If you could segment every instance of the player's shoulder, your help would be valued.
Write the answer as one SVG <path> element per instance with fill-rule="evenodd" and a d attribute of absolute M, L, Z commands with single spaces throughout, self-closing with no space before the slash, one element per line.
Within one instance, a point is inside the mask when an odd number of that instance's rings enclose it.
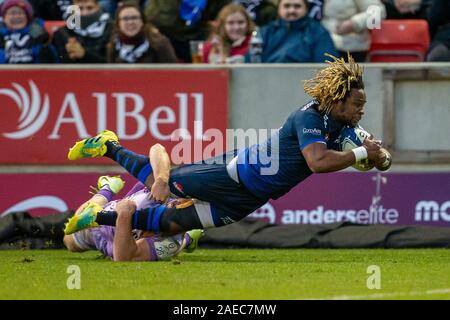
<path fill-rule="evenodd" d="M 319 103 L 317 100 L 313 99 L 298 109 L 299 112 L 311 113 L 315 113 L 320 114 L 318 108 L 320 104 Z"/>
<path fill-rule="evenodd" d="M 323 117 L 318 108 L 320 103 L 316 100 L 311 100 L 311 101 L 300 107 L 294 111 L 292 115 L 297 119 L 297 121 L 301 119 L 322 119 Z"/>
<path fill-rule="evenodd" d="M 291 134 L 297 135 L 301 132 L 309 131 L 320 132 L 324 129 L 324 119 L 322 115 L 318 109 L 319 105 L 318 100 L 313 100 L 309 102 L 293 111 L 285 123 L 284 128 L 288 129 Z"/>

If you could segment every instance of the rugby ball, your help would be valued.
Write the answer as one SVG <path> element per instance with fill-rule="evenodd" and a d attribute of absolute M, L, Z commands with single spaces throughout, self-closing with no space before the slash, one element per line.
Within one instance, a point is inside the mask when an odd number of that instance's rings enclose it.
<path fill-rule="evenodd" d="M 351 127 L 344 127 L 341 132 L 339 140 L 340 140 L 341 151 L 345 151 L 354 149 L 363 145 L 364 140 L 371 137 L 371 134 L 366 131 L 360 127 L 353 128 Z M 375 166 L 374 162 L 368 159 L 364 159 L 354 164 L 352 167 L 360 171 L 366 171 L 370 170 Z"/>

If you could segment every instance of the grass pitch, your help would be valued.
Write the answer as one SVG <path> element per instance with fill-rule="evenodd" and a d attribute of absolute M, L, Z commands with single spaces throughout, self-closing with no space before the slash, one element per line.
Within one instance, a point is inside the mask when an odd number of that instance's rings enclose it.
<path fill-rule="evenodd" d="M 182 254 L 176 260 L 152 263 L 115 263 L 100 257 L 98 253 L 93 252 L 77 254 L 62 250 L 24 251 L 0 251 L 0 299 L 277 299 L 450 299 L 450 249 L 365 249 L 361 250 L 323 249 L 238 249 L 216 250 L 201 249 L 191 254 Z M 379 265 L 381 273 L 381 289 L 367 289 L 367 280 L 371 275 L 366 271 L 369 265 Z M 78 265 L 81 271 L 80 280 L 81 289 L 68 290 L 67 285 L 68 276 L 67 268 L 72 265 Z"/>

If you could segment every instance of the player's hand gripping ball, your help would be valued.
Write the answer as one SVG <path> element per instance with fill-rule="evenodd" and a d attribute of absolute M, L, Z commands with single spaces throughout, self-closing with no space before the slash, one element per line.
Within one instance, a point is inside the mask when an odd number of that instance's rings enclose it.
<path fill-rule="evenodd" d="M 376 164 L 376 168 L 380 171 L 386 171 L 391 167 L 392 161 L 392 157 L 390 153 L 384 148 L 380 148 L 380 150 L 384 155 L 385 156 L 382 160 L 381 162 Z"/>
<path fill-rule="evenodd" d="M 372 135 L 363 129 L 358 127 L 356 128 L 348 127 L 344 127 L 341 132 L 339 140 L 340 140 L 340 146 L 342 151 L 352 150 L 353 149 L 362 146 L 365 139 L 370 139 Z M 374 162 L 368 159 L 364 159 L 355 163 L 352 167 L 360 171 L 366 171 L 370 170 L 375 166 Z"/>

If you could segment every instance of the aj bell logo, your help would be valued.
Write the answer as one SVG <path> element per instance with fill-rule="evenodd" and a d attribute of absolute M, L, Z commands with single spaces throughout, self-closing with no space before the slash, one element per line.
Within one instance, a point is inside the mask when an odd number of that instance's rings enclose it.
<path fill-rule="evenodd" d="M 21 113 L 19 119 L 19 123 L 15 132 L 3 133 L 3 136 L 12 139 L 22 139 L 30 136 L 34 134 L 42 128 L 46 121 L 49 113 L 49 98 L 47 94 L 45 94 L 42 100 L 39 90 L 33 81 L 29 80 L 28 84 L 29 86 L 29 91 L 22 86 L 16 83 L 12 83 L 13 89 L 5 88 L 0 88 L 0 94 L 11 98 L 16 104 Z"/>
<path fill-rule="evenodd" d="M 181 137 L 186 138 L 191 136 L 188 127 L 188 119 L 189 109 L 193 108 L 194 131 L 192 136 L 197 140 L 203 140 L 203 128 L 204 100 L 203 93 L 193 93 L 179 92 L 175 93 L 178 103 L 178 117 L 175 108 L 165 105 L 153 107 L 148 119 L 143 114 L 145 102 L 142 96 L 133 92 L 116 92 L 109 94 L 105 92 L 91 92 L 92 103 L 96 105 L 96 113 L 97 127 L 95 132 L 100 132 L 113 125 L 107 123 L 107 114 L 111 113 L 107 100 L 115 100 L 116 121 L 115 126 L 116 132 L 120 139 L 129 140 L 142 138 L 148 132 L 156 139 L 163 141 L 171 141 L 172 133 L 166 134 L 161 131 L 163 125 L 172 125 L 178 129 Z M 47 122 L 50 111 L 50 101 L 49 96 L 46 92 L 43 96 L 34 81 L 28 80 L 28 87 L 15 83 L 11 84 L 12 88 L 0 88 L 0 95 L 10 99 L 15 103 L 20 112 L 19 121 L 16 132 L 4 132 L 3 136 L 10 139 L 23 139 L 31 136 L 38 132 Z M 77 132 L 79 138 L 85 138 L 92 135 L 87 130 L 80 107 L 77 95 L 73 92 L 67 92 L 61 102 L 56 120 L 48 138 L 53 140 L 61 138 L 60 132 L 62 125 L 72 125 Z M 130 133 L 128 127 L 133 121 L 135 125 L 135 131 Z M 52 101 L 52 108 L 56 102 Z"/>

